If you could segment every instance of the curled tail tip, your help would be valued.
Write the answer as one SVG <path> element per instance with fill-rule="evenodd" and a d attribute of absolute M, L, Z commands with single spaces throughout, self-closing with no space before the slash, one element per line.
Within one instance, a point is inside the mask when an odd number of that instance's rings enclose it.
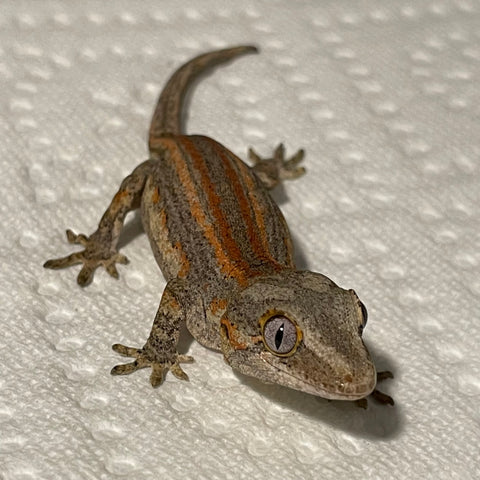
<path fill-rule="evenodd" d="M 260 48 L 258 46 L 254 45 L 244 45 L 243 48 L 250 53 L 258 53 L 260 52 Z"/>
<path fill-rule="evenodd" d="M 237 48 L 239 51 L 239 53 L 243 53 L 247 54 L 254 53 L 256 54 L 260 52 L 260 48 L 255 45 L 240 45 L 242 46 L 235 47 L 233 48 Z"/>
<path fill-rule="evenodd" d="M 213 54 L 218 53 L 222 53 L 227 54 L 231 58 L 232 58 L 238 55 L 248 54 L 259 53 L 259 48 L 255 45 L 251 45 L 245 44 L 247 45 L 240 45 L 229 47 L 219 50 L 212 52 Z"/>

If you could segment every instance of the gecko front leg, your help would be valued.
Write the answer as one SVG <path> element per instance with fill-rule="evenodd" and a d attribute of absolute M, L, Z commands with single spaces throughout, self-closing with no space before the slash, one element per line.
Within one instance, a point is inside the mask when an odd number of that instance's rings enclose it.
<path fill-rule="evenodd" d="M 180 363 L 193 363 L 193 357 L 179 354 L 177 348 L 180 332 L 180 326 L 184 319 L 189 308 L 185 293 L 184 282 L 180 279 L 172 279 L 166 286 L 148 339 L 143 348 L 139 349 L 117 344 L 113 345 L 113 350 L 122 355 L 135 358 L 134 362 L 115 366 L 111 371 L 111 375 L 124 375 L 132 373 L 142 368 L 151 367 L 150 383 L 155 387 L 163 383 L 166 373 L 170 370 L 177 378 L 188 381 L 188 375 L 180 368 Z"/>
<path fill-rule="evenodd" d="M 77 278 L 77 282 L 82 286 L 88 285 L 92 281 L 95 270 L 102 265 L 112 277 L 118 278 L 116 263 L 126 264 L 128 259 L 117 251 L 117 244 L 126 214 L 140 206 L 141 197 L 146 180 L 152 169 L 153 160 L 148 160 L 137 167 L 129 176 L 125 178 L 110 205 L 100 220 L 97 230 L 92 235 L 76 234 L 67 229 L 67 240 L 73 244 L 79 244 L 85 247 L 83 251 L 75 252 L 65 257 L 49 260 L 44 264 L 44 268 L 59 269 L 78 264 L 84 264 Z"/>
<path fill-rule="evenodd" d="M 304 154 L 304 150 L 300 148 L 291 158 L 285 159 L 285 149 L 282 143 L 274 151 L 273 157 L 269 158 L 262 158 L 250 148 L 248 153 L 250 161 L 253 163 L 253 170 L 267 189 L 272 189 L 283 180 L 290 179 L 295 179 L 304 174 L 306 169 L 297 165 L 303 160 Z"/>

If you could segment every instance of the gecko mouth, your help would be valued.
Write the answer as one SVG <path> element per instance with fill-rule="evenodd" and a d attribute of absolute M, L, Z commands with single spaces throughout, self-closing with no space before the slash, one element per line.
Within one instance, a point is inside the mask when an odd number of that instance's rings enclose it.
<path fill-rule="evenodd" d="M 332 400 L 357 400 L 368 396 L 374 389 L 376 385 L 376 371 L 372 362 L 362 362 L 361 367 L 356 369 L 355 373 L 351 373 L 344 370 L 337 372 L 326 364 L 317 361 L 318 368 L 311 368 L 312 363 L 307 360 L 303 361 L 296 358 L 294 362 L 287 362 L 280 360 L 268 352 L 261 354 L 263 360 L 276 370 L 275 382 L 294 389 Z M 309 357 L 311 355 L 301 355 Z"/>

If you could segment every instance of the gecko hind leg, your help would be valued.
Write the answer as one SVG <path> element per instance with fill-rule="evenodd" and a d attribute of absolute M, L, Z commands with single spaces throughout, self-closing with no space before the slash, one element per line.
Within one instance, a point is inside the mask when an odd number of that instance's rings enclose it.
<path fill-rule="evenodd" d="M 302 149 L 298 150 L 294 155 L 289 158 L 285 159 L 285 149 L 282 143 L 274 151 L 273 157 L 269 158 L 261 158 L 251 147 L 248 153 L 250 161 L 254 164 L 252 168 L 267 189 L 272 189 L 282 181 L 289 179 L 296 179 L 305 173 L 305 168 L 297 165 L 303 160 L 305 151 Z"/>

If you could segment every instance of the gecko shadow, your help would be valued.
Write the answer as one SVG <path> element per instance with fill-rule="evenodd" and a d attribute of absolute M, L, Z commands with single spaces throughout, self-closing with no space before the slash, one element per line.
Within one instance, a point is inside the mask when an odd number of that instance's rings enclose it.
<path fill-rule="evenodd" d="M 119 251 L 135 239 L 145 233 L 142 223 L 140 211 L 136 210 L 128 213 L 125 222 L 120 235 L 117 247 Z M 152 256 L 153 259 L 153 253 Z"/>
<path fill-rule="evenodd" d="M 260 394 L 283 408 L 308 417 L 319 425 L 326 424 L 338 430 L 344 431 L 358 438 L 374 441 L 393 441 L 403 432 L 404 416 L 401 406 L 398 402 L 393 406 L 380 404 L 370 397 L 366 409 L 359 407 L 355 402 L 335 400 L 331 401 L 312 395 L 275 384 L 267 384 L 255 378 L 244 375 L 232 369 L 233 374 L 237 377 L 240 383 Z M 382 352 L 378 352 L 375 347 L 368 345 L 374 364 L 378 366 L 380 370 L 398 371 L 388 357 Z M 181 330 L 178 348 L 179 353 L 187 354 L 194 339 L 184 324 Z M 379 389 L 388 391 L 389 387 L 396 381 L 395 378 L 381 383 Z M 210 350 L 220 356 L 221 352 Z M 250 394 L 246 391 L 246 397 L 251 398 Z M 226 363 L 224 368 L 230 368 Z"/>
<path fill-rule="evenodd" d="M 370 397 L 366 409 L 360 408 L 355 402 L 335 400 L 331 401 L 275 384 L 266 384 L 256 379 L 234 371 L 235 376 L 244 384 L 283 408 L 294 411 L 304 416 L 308 416 L 313 421 L 319 424 L 326 424 L 336 429 L 346 432 L 355 437 L 372 441 L 381 441 L 390 442 L 395 440 L 400 435 L 404 428 L 404 414 L 398 402 L 393 406 L 380 404 Z M 380 359 L 375 355 L 375 348 L 369 348 L 375 363 Z M 388 362 L 381 361 L 380 363 L 389 367 Z M 384 389 L 389 389 L 386 382 Z"/>
<path fill-rule="evenodd" d="M 245 384 L 285 407 L 296 411 L 301 414 L 309 416 L 314 420 L 329 424 L 335 428 L 341 429 L 361 438 L 389 441 L 397 437 L 403 429 L 404 419 L 401 407 L 397 402 L 394 406 L 380 404 L 370 397 L 367 410 L 358 407 L 355 402 L 345 401 L 330 401 L 278 385 L 267 385 L 256 379 L 234 372 L 237 377 Z M 395 373 L 396 369 L 392 360 L 366 341 L 367 346 L 378 371 L 388 370 Z M 294 234 L 291 234 L 294 247 L 294 260 L 298 270 L 311 270 L 311 266 L 308 261 Z M 282 184 L 275 197 L 275 201 L 279 204 L 289 201 Z M 379 390 L 388 389 L 391 382 L 395 382 L 395 379 L 380 383 Z"/>
<path fill-rule="evenodd" d="M 338 430 L 344 431 L 358 438 L 374 441 L 393 441 L 402 433 L 404 422 L 404 415 L 398 402 L 393 406 L 380 404 L 370 397 L 366 409 L 360 408 L 355 402 L 347 401 L 331 401 L 312 395 L 275 384 L 267 384 L 255 378 L 244 375 L 232 369 L 233 374 L 237 377 L 240 383 L 260 394 L 281 407 L 296 412 L 301 415 L 307 416 L 320 425 L 325 423 Z M 378 366 L 380 370 L 398 371 L 390 359 L 374 347 L 368 345 L 374 364 Z M 184 324 L 181 329 L 178 352 L 188 354 L 191 345 L 195 340 Z M 390 385 L 396 382 L 395 378 L 381 383 L 379 389 L 388 391 Z M 221 352 L 210 350 L 220 356 Z M 246 397 L 252 398 L 247 392 Z M 224 368 L 230 368 L 226 363 Z"/>

